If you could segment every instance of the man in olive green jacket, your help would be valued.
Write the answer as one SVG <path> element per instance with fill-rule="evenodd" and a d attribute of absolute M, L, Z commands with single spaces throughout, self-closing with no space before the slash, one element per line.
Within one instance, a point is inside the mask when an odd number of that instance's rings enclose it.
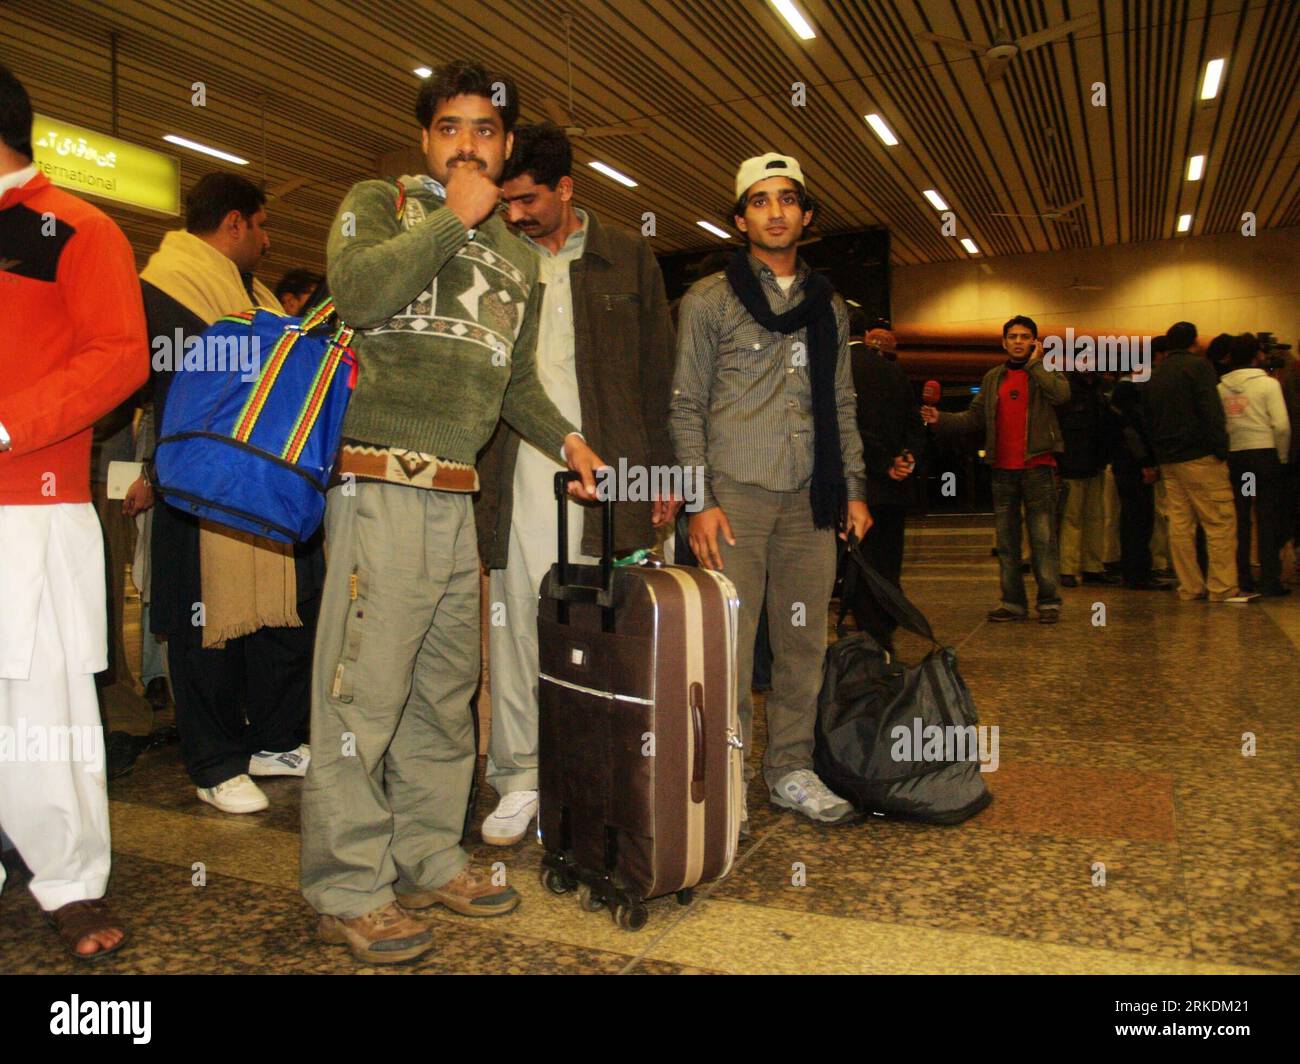
<path fill-rule="evenodd" d="M 997 622 L 1027 619 L 1028 605 L 1021 568 L 1021 505 L 1027 519 L 1037 594 L 1036 606 L 1041 624 L 1059 620 L 1056 463 L 1054 454 L 1065 449 L 1054 407 L 1067 401 L 1071 391 L 1063 374 L 1051 372 L 1044 366 L 1036 322 L 1019 315 L 1003 325 L 1003 345 L 1009 360 L 989 370 L 966 412 L 941 414 L 935 407 L 922 407 L 922 417 L 945 436 L 984 431 L 984 460 L 992 466 L 992 483 L 1001 577 L 1002 603 L 988 614 L 989 620 Z"/>

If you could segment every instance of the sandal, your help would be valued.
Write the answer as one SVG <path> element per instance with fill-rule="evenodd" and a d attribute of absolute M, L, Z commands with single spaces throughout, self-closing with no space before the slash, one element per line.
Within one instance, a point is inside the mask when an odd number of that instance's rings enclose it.
<path fill-rule="evenodd" d="M 107 902 L 101 898 L 72 902 L 45 914 L 47 919 L 61 937 L 69 954 L 79 961 L 96 961 L 120 949 L 129 940 L 125 933 L 120 941 L 112 947 L 102 947 L 91 953 L 79 953 L 76 946 L 89 936 L 98 932 L 113 930 L 122 931 L 121 922 L 115 918 Z"/>

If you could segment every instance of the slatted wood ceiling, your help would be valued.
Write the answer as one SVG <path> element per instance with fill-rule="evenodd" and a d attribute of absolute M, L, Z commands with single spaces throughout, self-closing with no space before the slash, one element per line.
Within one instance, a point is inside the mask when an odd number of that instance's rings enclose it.
<path fill-rule="evenodd" d="M 746 156 L 774 148 L 799 156 L 821 208 L 821 232 L 884 224 L 892 231 L 895 262 L 915 263 L 967 257 L 919 191 L 935 187 L 958 215 L 958 236 L 971 236 L 987 255 L 1006 255 L 1171 237 L 1180 212 L 1194 214 L 1193 234 L 1232 231 L 1248 209 L 1262 228 L 1300 225 L 1300 6 L 1290 0 L 1011 0 L 1001 6 L 1014 37 L 1089 13 L 1098 19 L 1067 39 L 1018 55 L 1004 80 L 990 86 L 982 79 L 983 61 L 913 37 L 922 30 L 984 42 L 993 36 L 998 7 L 988 0 L 801 0 L 819 36 L 800 43 L 764 0 L 408 0 L 337 0 L 286 5 L 265 0 L 116 0 L 10 0 L 0 3 L 0 56 L 25 81 L 38 110 L 103 131 L 111 130 L 109 33 L 119 34 L 119 136 L 181 156 L 183 189 L 218 162 L 160 143 L 172 131 L 252 159 L 244 172 L 273 186 L 301 174 L 311 181 L 272 204 L 272 252 L 260 272 L 271 281 L 292 265 L 320 265 L 326 226 L 349 183 L 371 174 L 380 155 L 415 143 L 413 67 L 469 54 L 509 71 L 519 83 L 524 120 L 541 118 L 541 97 L 566 97 L 562 14 L 573 11 L 575 112 L 583 124 L 637 121 L 647 134 L 575 142 L 577 160 L 603 159 L 642 183 L 632 191 L 580 167 L 577 198 L 607 219 L 638 225 L 643 211 L 656 212 L 659 252 L 716 245 L 694 221 L 725 222 L 735 165 Z M 176 224 L 115 208 L 141 259 Z M 1033 213 L 1083 197 L 1076 227 L 1034 218 L 992 218 L 991 211 Z M 1197 101 L 1203 64 L 1218 55 L 1228 58 L 1225 82 L 1216 102 Z M 886 149 L 862 120 L 872 110 L 884 115 L 902 142 Z M 1209 156 L 1203 181 L 1185 182 L 1186 159 L 1197 152 Z M 190 106 L 191 82 L 206 83 L 207 107 Z M 1091 85 L 1107 86 L 1108 107 L 1090 106 Z M 791 84 L 807 85 L 807 106 L 791 106 Z"/>

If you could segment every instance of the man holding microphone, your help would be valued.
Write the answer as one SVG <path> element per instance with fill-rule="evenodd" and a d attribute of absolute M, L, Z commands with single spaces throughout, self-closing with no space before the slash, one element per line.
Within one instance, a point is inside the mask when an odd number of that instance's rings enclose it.
<path fill-rule="evenodd" d="M 984 430 L 984 460 L 992 465 L 992 485 L 1001 579 L 1001 604 L 987 614 L 991 622 L 1023 621 L 1028 615 L 1028 605 L 1021 567 L 1021 508 L 1023 503 L 1027 523 L 1037 590 L 1036 606 L 1040 623 L 1053 625 L 1059 618 L 1056 463 L 1054 455 L 1065 448 L 1054 408 L 1069 399 L 1070 387 L 1063 375 L 1050 372 L 1043 363 L 1036 322 L 1026 316 L 1016 316 L 1003 324 L 1003 343 L 1009 359 L 988 371 L 967 411 L 943 414 L 930 404 L 921 406 L 922 418 L 944 437 Z"/>

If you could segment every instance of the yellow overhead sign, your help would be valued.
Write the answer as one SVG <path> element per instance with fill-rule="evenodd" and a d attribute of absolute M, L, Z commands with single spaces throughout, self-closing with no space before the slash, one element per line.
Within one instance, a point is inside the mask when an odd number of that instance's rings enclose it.
<path fill-rule="evenodd" d="M 178 160 L 174 157 L 60 120 L 36 113 L 33 128 L 34 162 L 53 184 L 74 192 L 91 195 L 143 210 L 175 216 L 180 213 L 180 180 Z"/>

